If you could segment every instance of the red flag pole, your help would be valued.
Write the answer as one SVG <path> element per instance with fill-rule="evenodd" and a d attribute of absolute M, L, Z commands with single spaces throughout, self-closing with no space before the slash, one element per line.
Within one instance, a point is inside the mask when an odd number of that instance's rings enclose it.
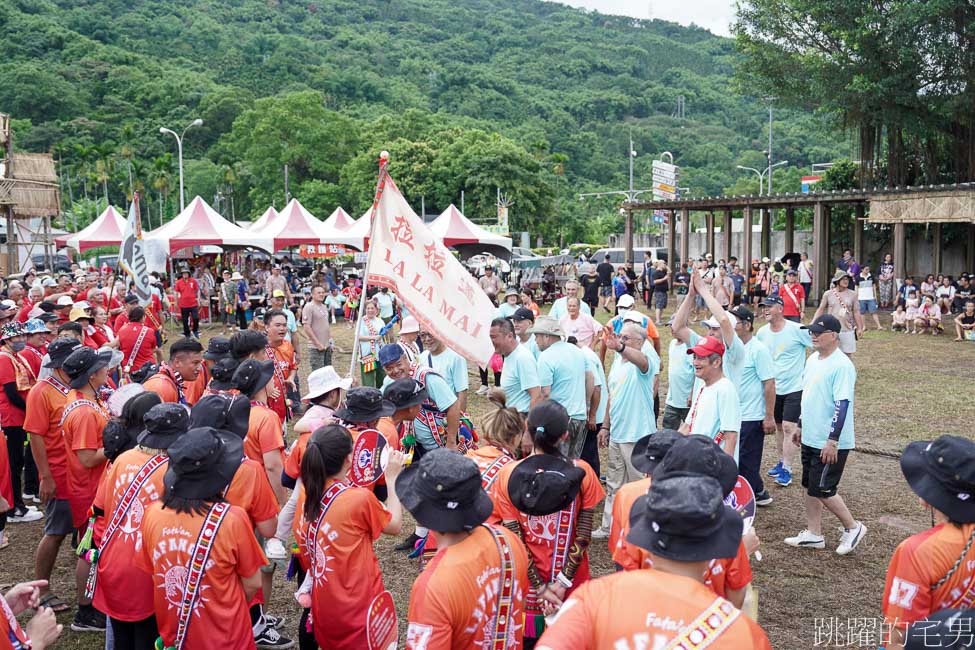
<path fill-rule="evenodd" d="M 351 353 L 350 370 L 349 377 L 355 378 L 354 372 L 359 355 L 359 334 L 364 312 L 364 304 L 367 293 L 369 273 L 372 256 L 372 247 L 376 226 L 376 212 L 388 175 L 387 167 L 390 154 L 385 150 L 380 153 L 379 162 L 379 171 L 373 205 L 370 216 L 372 220 L 370 226 L 366 260 L 358 313 L 354 334 L 353 348 Z"/>

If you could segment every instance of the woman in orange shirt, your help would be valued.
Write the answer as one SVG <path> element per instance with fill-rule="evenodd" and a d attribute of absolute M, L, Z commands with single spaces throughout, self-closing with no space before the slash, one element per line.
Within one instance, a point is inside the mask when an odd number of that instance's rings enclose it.
<path fill-rule="evenodd" d="M 545 615 L 555 613 L 567 595 L 590 578 L 588 554 L 595 508 L 606 494 L 597 477 L 586 461 L 566 459 L 559 450 L 559 443 L 567 438 L 569 419 L 566 409 L 560 404 L 551 400 L 544 400 L 529 411 L 527 427 L 533 439 L 533 453 L 527 459 L 505 465 L 493 487 L 495 513 L 507 527 L 523 539 L 529 554 L 529 576 L 531 588 L 526 596 L 526 639 L 537 639 L 545 628 Z"/>
<path fill-rule="evenodd" d="M 303 535 L 310 562 L 309 578 L 311 582 L 311 624 L 317 644 L 330 650 L 357 650 L 367 647 L 366 616 L 372 602 L 385 591 L 378 562 L 372 544 L 382 534 L 397 535 L 402 525 L 402 508 L 394 490 L 390 490 L 385 507 L 369 489 L 352 486 L 345 482 L 346 474 L 352 465 L 352 437 L 345 427 L 333 424 L 316 430 L 309 441 L 302 461 L 301 478 L 305 499 L 303 510 Z M 405 456 L 394 449 L 389 455 L 386 476 L 393 484 L 402 469 Z M 307 628 L 304 619 L 298 630 Z"/>

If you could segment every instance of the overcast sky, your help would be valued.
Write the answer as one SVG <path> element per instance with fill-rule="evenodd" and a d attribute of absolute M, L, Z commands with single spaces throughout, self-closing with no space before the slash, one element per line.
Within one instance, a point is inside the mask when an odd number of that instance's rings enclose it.
<path fill-rule="evenodd" d="M 625 15 L 643 19 L 651 18 L 670 21 L 685 25 L 695 24 L 723 36 L 730 36 L 729 26 L 734 16 L 735 5 L 734 0 L 556 0 L 564 4 L 596 10 L 605 14 Z"/>

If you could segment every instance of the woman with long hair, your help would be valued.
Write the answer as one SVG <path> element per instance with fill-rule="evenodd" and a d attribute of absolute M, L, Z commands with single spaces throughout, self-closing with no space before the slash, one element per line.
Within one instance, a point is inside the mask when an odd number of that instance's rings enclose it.
<path fill-rule="evenodd" d="M 310 605 L 311 627 L 319 647 L 335 650 L 363 648 L 367 646 L 366 619 L 370 604 L 385 590 L 373 543 L 381 534 L 394 535 L 399 534 L 402 523 L 402 507 L 393 489 L 389 490 L 385 508 L 370 489 L 353 486 L 346 482 L 346 475 L 352 464 L 353 438 L 344 426 L 334 424 L 316 429 L 307 445 L 301 464 L 301 480 L 304 493 L 300 526 L 309 567 L 306 582 L 311 584 Z M 393 485 L 403 466 L 405 455 L 391 449 L 385 472 L 388 482 Z M 302 615 L 299 638 L 305 635 L 307 615 Z"/>
<path fill-rule="evenodd" d="M 379 308 L 374 300 L 367 300 L 363 302 L 364 316 L 360 322 L 358 331 L 360 351 L 361 386 L 380 388 L 383 384 L 385 374 L 382 367 L 378 362 L 378 353 L 383 343 L 382 331 L 386 324 L 379 316 Z"/>

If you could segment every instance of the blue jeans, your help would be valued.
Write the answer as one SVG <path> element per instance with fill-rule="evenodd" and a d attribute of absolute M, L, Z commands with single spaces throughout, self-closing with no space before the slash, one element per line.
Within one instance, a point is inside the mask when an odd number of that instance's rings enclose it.
<path fill-rule="evenodd" d="M 761 474 L 761 466 L 764 448 L 764 442 L 765 434 L 762 427 L 762 420 L 742 421 L 739 436 L 739 472 L 749 483 L 756 495 L 764 491 L 765 487 Z"/>

